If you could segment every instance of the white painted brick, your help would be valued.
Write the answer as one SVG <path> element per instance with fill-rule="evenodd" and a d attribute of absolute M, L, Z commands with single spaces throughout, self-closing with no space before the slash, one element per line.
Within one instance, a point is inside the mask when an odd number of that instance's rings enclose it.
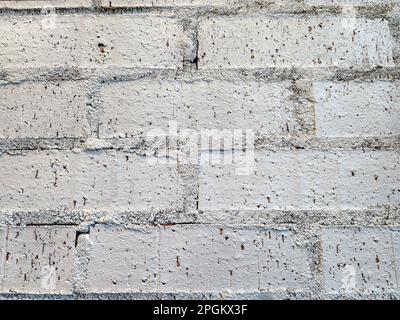
<path fill-rule="evenodd" d="M 47 8 L 67 8 L 88 7 L 92 7 L 92 0 L 44 0 L 46 1 L 38 0 L 0 0 L 0 8 L 21 9 Z"/>
<path fill-rule="evenodd" d="M 182 203 L 182 192 L 176 162 L 162 164 L 153 157 L 139 157 L 134 155 L 115 152 L 74 152 L 43 151 L 39 152 L 30 152 L 25 155 L 3 155 L 0 159 L 0 173 L 1 177 L 0 188 L 1 210 L 88 209 L 116 210 L 177 209 Z"/>
<path fill-rule="evenodd" d="M 345 137 L 368 136 L 394 136 L 400 134 L 400 103 L 400 88 L 398 82 L 382 81 L 376 81 L 374 82 L 342 82 L 338 83 L 326 82 L 318 82 L 314 84 L 314 93 L 316 101 L 315 106 L 316 116 L 317 137 Z"/>
<path fill-rule="evenodd" d="M 161 232 L 160 243 L 160 276 L 161 290 L 168 292 L 180 291 L 195 292 L 219 292 L 223 291 L 244 292 L 270 291 L 277 290 L 304 290 L 310 275 L 309 264 L 305 250 L 296 245 L 296 241 L 292 232 L 251 228 L 240 229 L 210 226 L 174 226 L 165 229 Z"/>
<path fill-rule="evenodd" d="M 334 17 L 314 17 L 306 18 L 284 17 L 279 18 L 254 16 L 250 17 L 235 17 L 228 17 L 206 18 L 201 21 L 199 29 L 199 65 L 200 69 L 237 68 L 290 67 L 320 67 L 381 66 L 393 66 L 391 34 L 387 22 L 382 20 L 375 20 Z"/>
<path fill-rule="evenodd" d="M 88 127 L 86 117 L 86 99 L 84 90 L 80 84 L 73 82 L 62 82 L 58 83 L 24 83 L 16 85 L 10 85 L 0 86 L 0 117 L 2 120 L 0 123 L 0 138 L 50 138 L 81 137 L 85 136 Z"/>
<path fill-rule="evenodd" d="M 74 253 L 75 231 L 73 227 L 69 227 L 52 226 L 50 227 L 10 227 L 8 230 L 5 256 L 1 257 L 5 263 L 0 292 L 31 293 L 39 294 L 40 293 L 63 294 L 72 293 L 72 280 L 74 264 Z"/>
<path fill-rule="evenodd" d="M 139 136 L 148 134 L 150 130 L 161 129 L 167 134 L 169 125 L 173 121 L 177 122 L 178 129 L 185 129 L 189 128 L 197 130 L 208 129 L 228 130 L 239 129 L 249 129 L 270 134 L 284 135 L 296 130 L 299 126 L 296 119 L 294 103 L 291 99 L 290 82 L 267 83 L 255 82 L 232 82 L 216 80 L 208 82 L 198 81 L 188 83 L 176 81 L 150 80 L 139 80 L 141 81 L 111 83 L 100 90 L 99 100 L 103 111 L 100 117 L 100 138 Z"/>
<path fill-rule="evenodd" d="M 150 231 L 139 231 L 127 230 L 123 228 L 109 227 L 99 225 L 90 230 L 90 248 L 86 282 L 88 292 L 145 292 L 154 291 L 157 285 L 158 263 L 158 259 L 157 248 L 159 236 L 157 229 Z"/>
<path fill-rule="evenodd" d="M 309 263 L 305 249 L 296 245 L 294 235 L 288 231 L 262 230 L 254 228 L 244 229 L 221 228 L 214 226 L 194 226 L 173 226 L 162 228 L 153 228 L 143 231 L 126 230 L 119 228 L 97 226 L 91 230 L 90 258 L 88 268 L 87 291 L 94 292 L 217 292 L 232 290 L 246 292 L 294 289 L 302 290 L 310 277 Z"/>
<path fill-rule="evenodd" d="M 94 0 L 0 1 L 0 160 L 0 293 L 69 294 L 76 290 L 83 293 L 199 293 L 218 292 L 220 297 L 254 294 L 277 296 L 303 297 L 302 293 L 314 295 L 316 286 L 322 285 L 321 298 L 328 294 L 350 297 L 376 293 L 380 296 L 400 292 L 400 228 L 396 225 L 385 228 L 328 227 L 331 217 L 337 218 L 335 225 L 346 224 L 354 212 L 366 217 L 378 209 L 372 223 L 384 219 L 382 209 L 387 209 L 391 226 L 400 205 L 400 154 L 394 138 L 400 135 L 399 84 L 395 75 L 389 80 L 328 81 L 334 66 L 348 71 L 395 66 L 393 56 L 397 57 L 396 26 L 382 18 L 382 8 L 369 8 L 367 17 L 356 6 L 397 5 L 388 16 L 395 18 L 399 0 Z M 82 147 L 93 150 L 8 150 L 8 139 L 22 139 L 31 147 L 30 139 L 88 138 L 87 110 L 90 106 L 91 129 L 99 119 L 99 139 L 145 136 L 155 128 L 168 133 L 168 125 L 176 121 L 179 130 L 190 129 L 196 134 L 212 129 L 232 131 L 238 129 L 262 133 L 279 145 L 311 126 L 313 105 L 315 109 L 315 136 L 324 140 L 323 146 L 313 138 L 305 150 L 272 149 L 277 151 L 248 148 L 246 153 L 229 146 L 202 146 L 199 168 L 184 165 L 189 155 L 166 158 L 153 156 L 153 145 L 142 152 L 148 156 L 107 149 L 110 142 L 96 139 L 82 140 Z M 82 212 L 86 222 L 116 220 L 131 227 L 98 224 L 77 238 L 74 226 L 2 226 L 12 221 L 27 224 L 32 210 L 36 220 L 48 220 L 53 210 Z M 302 230 L 300 235 L 276 225 L 256 227 L 271 219 L 277 223 L 287 221 L 264 216 L 267 210 L 284 210 L 294 224 L 300 223 L 296 212 L 318 210 L 329 212 L 329 218 L 314 222 L 325 225 L 318 232 Z M 136 225 L 129 213 L 151 215 L 156 211 L 174 220 L 175 213 L 186 213 L 186 203 L 197 201 L 199 224 Z M 173 10 L 157 10 L 145 13 L 114 11 L 106 8 L 136 8 L 152 6 L 201 10 L 199 25 L 184 26 L 180 12 L 176 17 Z M 307 84 L 293 83 L 289 72 L 263 72 L 256 68 L 328 68 L 306 72 Z M 198 31 L 200 75 L 193 67 L 177 73 L 194 50 L 193 31 Z M 339 14 L 284 14 L 310 8 L 306 6 L 341 6 Z M 63 72 L 64 68 L 89 68 L 75 74 L 88 79 L 84 81 L 58 80 L 46 82 L 48 78 L 71 79 L 72 72 Z M 141 76 L 145 69 L 174 69 L 136 80 L 135 67 Z M 365 140 L 373 140 L 382 150 L 345 147 L 364 145 Z M 253 210 L 249 221 L 233 216 Z M 361 139 L 357 137 L 389 137 L 382 146 L 377 139 Z M 367 75 L 372 79 L 381 79 L 384 71 Z M 244 9 L 243 13 L 229 15 L 234 7 Z M 215 226 L 212 221 L 228 221 L 228 225 Z M 234 220 L 239 220 L 247 226 L 233 226 Z M 321 270 L 314 268 L 317 257 L 321 263 Z M 41 10 L 44 6 L 68 10 Z M 213 69 L 240 69 L 233 73 Z M 130 142 L 117 140 L 115 148 Z M 306 96 L 311 82 L 313 96 Z M 31 12 L 14 13 L 7 8 Z M 259 8 L 272 14 L 255 13 Z M 76 9 L 94 7 L 105 10 Z M 248 75 L 244 69 L 256 69 Z M 196 149 L 194 161 L 200 160 Z M 89 90 L 88 81 L 96 87 Z"/>
<path fill-rule="evenodd" d="M 47 17 L 35 16 L 2 17 L 0 24 L 0 35 L 2 42 L 0 53 L 0 67 L 5 68 L 69 67 L 88 68 L 110 67 L 155 68 L 169 68 L 174 69 L 182 65 L 182 27 L 172 18 L 150 16 L 120 15 L 60 15 L 52 19 Z"/>
<path fill-rule="evenodd" d="M 325 228 L 322 235 L 323 259 L 324 289 L 329 293 L 352 293 L 356 291 L 364 293 L 382 293 L 399 290 L 398 284 L 396 280 L 396 275 L 400 270 L 395 263 L 393 254 L 395 249 L 393 241 L 393 232 L 388 230 L 372 228 L 348 228 L 344 229 L 336 228 Z"/>
<path fill-rule="evenodd" d="M 255 169 L 253 173 L 244 176 L 241 170 L 246 165 L 240 152 L 234 154 L 236 163 L 229 165 L 222 162 L 216 158 L 209 163 L 209 153 L 203 153 L 201 162 L 199 206 L 200 210 L 263 210 L 267 209 L 286 210 L 341 209 L 364 209 L 382 205 L 398 205 L 400 201 L 400 155 L 397 151 L 377 152 L 349 151 L 338 152 L 302 151 L 259 151 L 255 153 Z"/>
<path fill-rule="evenodd" d="M 176 112 L 177 96 L 179 87 L 170 82 L 163 82 L 148 80 L 142 81 L 111 83 L 105 86 L 100 90 L 99 97 L 100 106 L 103 111 L 100 115 L 99 136 L 103 138 L 120 137 L 146 135 L 150 130 L 157 129 L 161 129 L 168 133 L 168 125 L 170 121 L 174 121 Z"/>

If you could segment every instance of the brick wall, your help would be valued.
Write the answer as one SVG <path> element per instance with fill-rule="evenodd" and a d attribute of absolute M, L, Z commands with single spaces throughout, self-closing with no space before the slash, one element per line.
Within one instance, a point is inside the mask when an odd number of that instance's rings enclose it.
<path fill-rule="evenodd" d="M 396 0 L 93 0 L 2 1 L 0 8 L 0 298 L 34 297 L 217 298 L 303 299 L 322 298 L 400 298 L 400 3 Z"/>

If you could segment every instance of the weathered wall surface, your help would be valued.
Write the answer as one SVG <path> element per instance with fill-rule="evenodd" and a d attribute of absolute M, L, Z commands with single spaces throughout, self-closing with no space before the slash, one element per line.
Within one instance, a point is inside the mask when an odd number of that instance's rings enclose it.
<path fill-rule="evenodd" d="M 290 298 L 297 299 L 328 298 L 400 298 L 400 3 L 396 0 L 79 0 L 27 1 L 0 1 L 0 298 L 34 297 L 197 298 Z"/>

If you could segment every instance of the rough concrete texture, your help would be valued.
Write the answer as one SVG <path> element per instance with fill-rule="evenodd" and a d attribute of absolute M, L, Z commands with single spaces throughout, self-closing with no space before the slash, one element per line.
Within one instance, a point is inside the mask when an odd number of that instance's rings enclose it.
<path fill-rule="evenodd" d="M 268 209 L 291 210 L 336 209 L 366 209 L 372 207 L 397 205 L 400 200 L 400 185 L 398 176 L 400 159 L 398 152 L 387 151 L 379 152 L 347 151 L 335 152 L 305 151 L 299 151 L 255 152 L 256 165 L 252 173 L 244 176 L 238 175 L 237 171 L 243 164 L 240 160 L 232 165 L 207 163 L 201 165 L 200 175 L 199 208 L 206 210 L 257 210 Z"/>
<path fill-rule="evenodd" d="M 182 28 L 175 19 L 160 17 L 145 17 L 128 15 L 98 16 L 88 15 L 84 17 L 73 15 L 63 15 L 53 20 L 52 16 L 48 18 L 40 16 L 23 16 L 3 17 L 0 23 L 0 34 L 4 46 L 0 56 L 0 65 L 4 68 L 31 68 L 44 67 L 48 68 L 63 67 L 91 68 L 99 67 L 178 68 L 182 59 L 180 47 Z"/>
<path fill-rule="evenodd" d="M 215 226 L 179 225 L 175 226 L 152 227 L 141 230 L 126 230 L 122 228 L 104 227 L 96 227 L 91 230 L 88 243 L 89 260 L 87 270 L 87 292 L 131 292 L 135 290 L 142 292 L 222 292 L 226 291 L 243 292 L 250 292 L 288 289 L 302 291 L 311 277 L 305 249 L 296 243 L 295 235 L 286 230 L 274 230 L 251 228 L 228 228 Z"/>
<path fill-rule="evenodd" d="M 338 135 L 338 128 L 340 128 L 340 135 L 344 137 L 371 136 L 398 136 L 400 133 L 400 129 L 398 125 L 400 122 L 400 114 L 398 111 L 398 102 L 400 99 L 400 87 L 398 82 L 376 81 L 372 82 L 348 82 L 334 83 L 326 82 L 314 84 L 314 95 L 317 101 L 315 105 L 316 119 L 317 126 L 316 131 L 317 137 L 334 137 Z M 386 123 L 384 127 L 380 127 L 382 123 Z"/>
<path fill-rule="evenodd" d="M 47 226 L 49 227 L 10 227 L 3 232 L 6 234 L 1 258 L 2 270 L 2 277 L 0 281 L 1 292 L 30 293 L 42 293 L 67 294 L 72 292 L 72 279 L 74 267 L 74 250 L 75 232 L 73 227 Z"/>
<path fill-rule="evenodd" d="M 398 290 L 399 278 L 399 271 L 398 258 L 395 254 L 395 250 L 398 251 L 398 231 L 394 231 L 386 229 L 356 228 L 352 228 L 340 229 L 336 228 L 330 229 L 325 229 L 322 238 L 322 249 L 324 253 L 323 269 L 324 277 L 324 285 L 327 291 L 335 292 L 342 291 L 352 292 L 356 291 L 369 292 L 369 293 L 376 292 L 380 293 L 388 291 L 394 291 Z"/>
<path fill-rule="evenodd" d="M 81 84 L 74 82 L 65 82 L 51 83 L 48 82 L 44 83 L 25 83 L 14 85 L 5 85 L 0 87 L 0 93 L 3 98 L 0 103 L 0 114 L 2 121 L 0 124 L 0 138 L 77 138 L 85 136 L 88 129 L 86 117 L 86 94 L 84 89 Z"/>
<path fill-rule="evenodd" d="M 362 66 L 392 66 L 392 46 L 390 32 L 386 21 L 368 19 L 362 19 L 339 17 L 309 17 L 305 18 L 289 17 L 261 17 L 257 16 L 235 17 L 229 17 L 205 18 L 199 25 L 199 54 L 201 58 L 200 69 L 237 68 L 290 67 L 308 67 L 319 66 L 328 67 L 335 66 L 339 67 Z"/>
<path fill-rule="evenodd" d="M 300 122 L 296 113 L 296 104 L 291 98 L 290 82 L 279 83 L 239 82 L 235 83 L 217 80 L 212 82 L 198 81 L 189 83 L 177 81 L 143 80 L 129 82 L 111 83 L 100 89 L 99 106 L 102 110 L 100 115 L 99 132 L 100 138 L 134 137 L 148 134 L 153 129 L 161 129 L 168 132 L 171 121 L 176 121 L 180 130 L 189 129 L 199 130 L 206 129 L 228 130 L 241 129 L 249 129 L 275 135 L 286 135 L 300 127 Z"/>
<path fill-rule="evenodd" d="M 400 3 L 396 0 L 129 0 L 26 1 L 0 1 L 0 299 L 192 299 L 400 299 L 400 67 Z"/>
<path fill-rule="evenodd" d="M 55 210 L 88 209 L 111 210 L 115 209 L 120 210 L 159 209 L 180 208 L 182 201 L 182 195 L 176 163 L 163 165 L 158 162 L 151 163 L 151 159 L 146 159 L 130 154 L 125 154 L 112 151 L 106 152 L 100 151 L 94 152 L 40 151 L 22 155 L 2 155 L 0 162 L 1 174 L 2 178 L 0 196 L 2 200 L 2 209 L 9 210 L 22 210 L 26 208 L 41 210 L 51 209 Z"/>

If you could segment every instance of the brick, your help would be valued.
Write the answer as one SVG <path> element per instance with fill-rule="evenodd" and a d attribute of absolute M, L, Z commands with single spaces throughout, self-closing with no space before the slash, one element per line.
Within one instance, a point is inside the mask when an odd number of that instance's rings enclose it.
<path fill-rule="evenodd" d="M 388 230 L 375 228 L 325 228 L 322 234 L 324 286 L 327 293 L 352 293 L 356 292 L 367 293 L 385 293 L 400 290 L 396 281 L 396 274 L 399 270 L 394 261 L 393 250 L 392 232 Z"/>
<path fill-rule="evenodd" d="M 0 174 L 2 178 L 0 184 L 0 196 L 2 203 L 2 210 L 71 210 L 75 209 L 96 210 L 140 210 L 179 209 L 182 203 L 182 193 L 180 181 L 177 171 L 177 163 L 172 161 L 164 164 L 153 157 L 141 157 L 128 153 L 100 152 L 37 151 L 39 152 L 30 152 L 25 155 L 4 155 L 0 157 Z"/>
<path fill-rule="evenodd" d="M 197 292 L 220 292 L 224 291 L 245 292 L 284 290 L 304 290 L 310 277 L 309 263 L 305 249 L 300 247 L 296 243 L 296 239 L 292 232 L 285 230 L 260 229 L 251 227 L 242 229 L 236 228 L 208 226 L 176 226 L 162 230 L 160 238 L 160 259 L 161 263 L 160 280 L 161 286 L 160 290 L 168 292 L 180 291 Z"/>
<path fill-rule="evenodd" d="M 161 17 L 122 15 L 61 15 L 53 17 L 29 16 L 3 17 L 0 22 L 0 35 L 3 45 L 0 61 L 1 68 L 42 68 L 67 67 L 90 68 L 126 67 L 137 68 L 166 68 L 175 69 L 182 65 L 182 53 L 181 46 L 183 29 L 174 19 Z"/>
<path fill-rule="evenodd" d="M 162 228 L 150 228 L 146 230 L 131 230 L 102 226 L 97 226 L 90 232 L 91 246 L 87 285 L 88 292 L 218 292 L 230 290 L 238 290 L 242 292 L 250 292 L 270 290 L 303 289 L 310 276 L 309 264 L 304 249 L 296 245 L 294 235 L 288 231 L 268 230 L 253 228 L 244 229 L 224 228 L 214 226 L 186 225 Z"/>
<path fill-rule="evenodd" d="M 88 126 L 86 118 L 86 98 L 84 90 L 78 83 L 72 82 L 61 82 L 59 83 L 24 83 L 16 85 L 10 85 L 0 86 L 0 118 L 4 120 L 0 124 L 0 138 L 64 138 L 69 137 L 78 138 L 86 135 Z"/>
<path fill-rule="evenodd" d="M 398 206 L 400 199 L 399 153 L 395 151 L 378 152 L 348 151 L 339 152 L 307 151 L 256 151 L 253 159 L 243 157 L 240 152 L 236 152 L 232 164 L 224 163 L 218 158 L 209 158 L 208 151 L 202 154 L 199 182 L 199 210 L 280 210 L 349 209 L 360 210 L 385 205 Z M 254 163 L 254 172 L 242 173 L 243 169 L 252 169 L 252 159 Z"/>
<path fill-rule="evenodd" d="M 43 0 L 45 1 L 37 0 L 13 0 L 15 1 L 9 0 L 0 0 L 0 8 L 19 9 L 25 9 L 48 8 L 67 8 L 92 7 L 92 0 Z"/>
<path fill-rule="evenodd" d="M 100 91 L 98 100 L 103 110 L 100 116 L 100 124 L 99 129 L 101 138 L 140 136 L 148 134 L 151 130 L 160 129 L 168 134 L 168 127 L 172 121 L 177 122 L 178 129 L 193 129 L 197 130 L 210 129 L 224 130 L 243 129 L 248 129 L 269 134 L 286 135 L 290 132 L 295 132 L 299 127 L 295 112 L 295 105 L 291 98 L 290 83 L 286 82 L 269 83 L 253 82 L 232 82 L 216 80 L 208 82 L 200 81 L 190 82 L 155 80 L 141 80 L 137 81 L 112 83 L 103 87 Z"/>
<path fill-rule="evenodd" d="M 158 270 L 157 241 L 159 237 L 158 232 L 144 231 L 133 231 L 120 228 L 97 225 L 90 231 L 90 242 L 91 246 L 89 260 L 86 282 L 88 292 L 150 292 L 156 288 Z"/>
<path fill-rule="evenodd" d="M 10 292 L 17 293 L 31 293 L 38 294 L 42 293 L 53 294 L 65 294 L 72 293 L 72 280 L 74 264 L 74 250 L 75 232 L 73 227 L 64 227 L 56 226 L 46 227 L 12 227 L 8 228 L 6 252 L 3 258 L 5 262 L 0 292 L 6 293 Z"/>
<path fill-rule="evenodd" d="M 400 124 L 398 71 L 399 45 L 399 0 L 43 0 L 0 1 L 0 299 L 26 296 L 39 299 L 64 295 L 101 298 L 291 298 L 295 299 L 354 298 L 392 298 L 400 295 L 400 155 L 399 148 Z M 59 225 L 60 215 L 82 222 L 77 226 Z M 161 130 L 172 139 L 152 139 L 152 135 L 160 135 Z"/>
<path fill-rule="evenodd" d="M 316 116 L 317 137 L 346 137 L 369 136 L 395 136 L 400 134 L 400 106 L 398 102 L 400 98 L 399 82 L 381 81 L 373 82 L 343 82 L 339 83 L 325 82 L 318 82 L 314 84 L 314 93 L 316 101 L 315 108 Z"/>
<path fill-rule="evenodd" d="M 199 32 L 199 68 L 204 69 L 257 68 L 272 67 L 336 67 L 393 66 L 392 47 L 392 41 L 388 23 L 382 20 L 357 19 L 334 17 L 311 17 L 307 18 L 287 17 L 238 17 L 220 17 L 203 19 L 200 23 Z"/>

